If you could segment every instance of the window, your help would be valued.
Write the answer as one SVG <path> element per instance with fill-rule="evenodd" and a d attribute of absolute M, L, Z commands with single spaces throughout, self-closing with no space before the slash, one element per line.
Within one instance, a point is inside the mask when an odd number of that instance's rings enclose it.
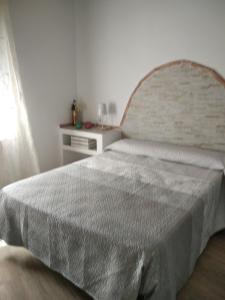
<path fill-rule="evenodd" d="M 2 25 L 0 32 L 0 140 L 10 139 L 15 137 L 17 120 L 16 109 L 15 99 L 13 95 L 12 79 L 10 77 L 10 72 L 9 59 L 7 49 L 8 45 L 6 36 L 4 36 L 4 28 Z"/>
<path fill-rule="evenodd" d="M 0 0 L 0 188 L 11 182 L 36 174 L 39 170 L 38 163 L 29 126 L 20 78 L 15 48 L 8 7 L 8 0 Z"/>
<path fill-rule="evenodd" d="M 16 135 L 16 129 L 17 119 L 15 103 L 11 88 L 10 88 L 8 76 L 5 74 L 1 73 L 0 76 L 0 141 L 3 140 L 14 138 Z"/>

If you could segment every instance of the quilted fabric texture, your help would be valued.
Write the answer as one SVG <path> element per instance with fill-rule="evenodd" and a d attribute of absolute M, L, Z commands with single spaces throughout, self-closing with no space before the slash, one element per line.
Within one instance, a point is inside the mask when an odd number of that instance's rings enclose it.
<path fill-rule="evenodd" d="M 51 268 L 59 272 L 75 284 L 82 288 L 97 300 L 135 300 L 139 294 L 146 299 L 175 299 L 177 290 L 182 286 L 192 271 L 197 258 L 205 246 L 209 237 L 213 232 L 213 224 L 219 201 L 222 172 L 162 161 L 145 156 L 140 156 L 114 151 L 109 151 L 105 153 L 13 184 L 3 189 L 0 195 L 0 238 L 13 245 L 21 245 L 27 248 L 43 262 Z"/>

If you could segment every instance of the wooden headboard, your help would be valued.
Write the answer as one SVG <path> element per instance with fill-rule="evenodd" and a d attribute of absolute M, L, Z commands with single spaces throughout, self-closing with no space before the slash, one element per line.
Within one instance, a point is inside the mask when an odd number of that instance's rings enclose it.
<path fill-rule="evenodd" d="M 217 72 L 210 68 L 187 60 L 179 60 L 161 66 L 155 69 L 142 79 L 132 94 L 130 98 L 121 123 L 123 134 L 126 137 L 168 142 L 184 145 L 190 145 L 205 148 L 225 151 L 225 81 Z"/>

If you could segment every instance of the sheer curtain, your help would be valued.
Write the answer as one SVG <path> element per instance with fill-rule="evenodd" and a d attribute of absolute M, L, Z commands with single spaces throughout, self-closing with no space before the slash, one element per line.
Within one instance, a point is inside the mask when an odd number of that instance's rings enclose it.
<path fill-rule="evenodd" d="M 30 176 L 39 172 L 39 168 L 28 121 L 23 94 L 20 79 L 16 55 L 9 14 L 7 0 L 0 0 L 0 187 L 17 180 Z"/>

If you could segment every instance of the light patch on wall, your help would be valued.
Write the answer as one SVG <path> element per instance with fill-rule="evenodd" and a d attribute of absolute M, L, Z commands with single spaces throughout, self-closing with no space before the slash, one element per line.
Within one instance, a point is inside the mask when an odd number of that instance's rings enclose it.
<path fill-rule="evenodd" d="M 0 140 L 12 139 L 16 136 L 17 124 L 17 117 L 16 110 L 14 102 L 14 99 L 11 91 L 8 87 L 7 89 L 8 84 L 6 84 L 7 78 L 0 77 L 0 82 Z"/>
<path fill-rule="evenodd" d="M 0 240 L 0 247 L 3 247 L 8 245 L 2 240 Z"/>

